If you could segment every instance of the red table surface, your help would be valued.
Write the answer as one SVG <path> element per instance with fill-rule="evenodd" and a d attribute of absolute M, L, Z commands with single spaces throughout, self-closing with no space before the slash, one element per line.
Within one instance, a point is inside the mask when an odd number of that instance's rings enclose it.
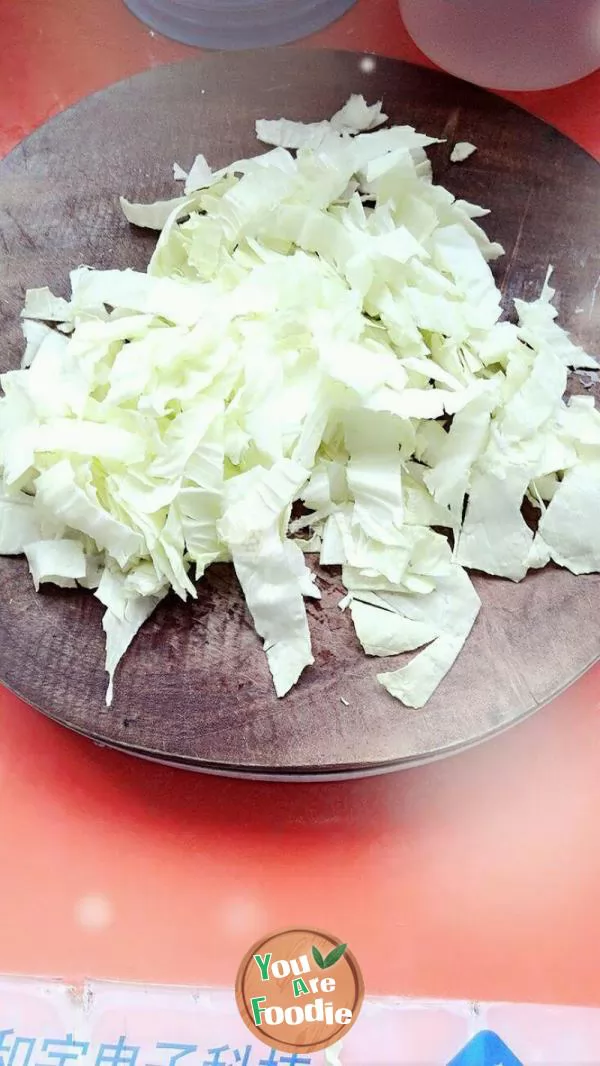
<path fill-rule="evenodd" d="M 0 883 L 0 971 L 79 978 L 89 976 L 157 982 L 231 984 L 241 956 L 261 933 L 300 921 L 325 928 L 348 940 L 363 967 L 368 993 L 600 1004 L 600 863 L 599 834 L 600 790 L 600 668 L 596 668 L 552 705 L 512 731 L 468 753 L 431 766 L 381 778 L 337 784 L 282 785 L 228 781 L 153 766 L 99 748 L 54 725 L 0 689 L 0 836 L 3 862 Z M 116 0 L 0 0 L 0 152 L 8 150 L 45 119 L 88 93 L 148 67 L 198 53 L 150 33 Z M 426 62 L 404 31 L 394 0 L 361 0 L 343 19 L 305 42 L 312 46 L 357 49 Z M 509 95 L 568 134 L 600 157 L 600 76 L 599 72 L 571 86 L 543 93 Z"/>

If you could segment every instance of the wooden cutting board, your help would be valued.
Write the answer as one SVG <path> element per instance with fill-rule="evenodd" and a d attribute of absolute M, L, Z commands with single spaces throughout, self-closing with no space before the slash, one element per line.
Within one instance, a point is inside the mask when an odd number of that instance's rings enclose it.
<path fill-rule="evenodd" d="M 23 560 L 0 560 L 0 680 L 50 717 L 101 742 L 161 760 L 218 772 L 298 777 L 377 772 L 440 756 L 476 743 L 536 710 L 584 672 L 600 656 L 600 576 L 577 577 L 552 567 L 531 574 L 520 584 L 475 575 L 483 608 L 461 658 L 423 711 L 407 710 L 376 684 L 375 673 L 394 664 L 365 657 L 356 640 L 349 616 L 336 609 L 341 592 L 340 574 L 330 570 L 319 575 L 324 599 L 308 608 L 316 662 L 285 700 L 276 700 L 262 649 L 229 566 L 214 566 L 199 585 L 197 602 L 184 605 L 169 596 L 142 630 L 118 671 L 114 705 L 106 710 L 102 608 L 90 593 L 49 588 L 36 595 Z M 262 116 L 317 120 L 334 112 L 352 92 L 362 92 L 370 101 L 383 97 L 390 118 L 449 140 L 432 151 L 436 179 L 463 198 L 492 207 L 487 231 L 505 245 L 507 255 L 494 266 L 509 308 L 512 296 L 537 297 L 549 262 L 554 263 L 561 321 L 590 350 L 598 347 L 598 316 L 592 313 L 600 272 L 597 224 L 600 201 L 600 166 L 552 128 L 494 96 L 458 80 L 391 60 L 378 59 L 370 72 L 355 53 L 286 50 L 216 55 L 149 71 L 88 98 L 41 127 L 0 164 L 0 318 L 2 326 L 1 370 L 18 366 L 22 345 L 18 318 L 25 288 L 47 284 L 66 296 L 69 270 L 79 265 L 145 268 L 155 238 L 129 227 L 119 210 L 118 195 L 149 200 L 177 194 L 171 177 L 173 160 L 186 167 L 200 150 L 216 166 L 255 151 L 254 120 Z M 450 149 L 458 139 L 476 143 L 478 152 L 461 165 L 449 164 Z"/>

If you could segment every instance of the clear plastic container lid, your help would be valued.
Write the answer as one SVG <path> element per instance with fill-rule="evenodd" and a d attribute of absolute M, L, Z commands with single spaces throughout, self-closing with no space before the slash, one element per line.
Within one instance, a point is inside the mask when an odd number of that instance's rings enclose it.
<path fill-rule="evenodd" d="M 322 28 L 344 14 L 357 0 L 124 0 L 132 13 L 161 34 L 184 43 L 214 49 L 233 50 L 277 45 L 296 40 Z"/>

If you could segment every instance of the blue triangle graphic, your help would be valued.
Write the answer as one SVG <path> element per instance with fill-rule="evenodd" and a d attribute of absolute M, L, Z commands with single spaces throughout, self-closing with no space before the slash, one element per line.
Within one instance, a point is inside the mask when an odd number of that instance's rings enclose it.
<path fill-rule="evenodd" d="M 523 1066 L 522 1062 L 514 1055 L 503 1041 L 492 1031 L 483 1031 L 477 1034 L 446 1066 Z"/>

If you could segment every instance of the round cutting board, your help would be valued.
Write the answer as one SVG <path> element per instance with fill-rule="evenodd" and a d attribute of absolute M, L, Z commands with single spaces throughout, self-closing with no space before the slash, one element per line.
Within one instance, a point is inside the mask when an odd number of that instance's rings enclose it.
<path fill-rule="evenodd" d="M 230 567 L 214 565 L 199 585 L 197 601 L 186 605 L 169 596 L 142 630 L 118 670 L 113 707 L 106 709 L 102 609 L 91 593 L 47 588 L 36 595 L 23 559 L 0 558 L 0 679 L 17 694 L 56 720 L 99 741 L 142 755 L 203 770 L 293 778 L 378 772 L 440 756 L 470 746 L 539 708 L 588 668 L 600 656 L 600 576 L 577 577 L 552 567 L 532 573 L 520 584 L 474 575 L 483 608 L 462 655 L 424 710 L 405 709 L 377 684 L 375 674 L 402 662 L 366 658 L 356 640 L 349 615 L 336 608 L 342 591 L 339 572 L 321 572 L 322 601 L 308 607 L 316 663 L 283 701 L 275 698 L 265 658 Z M 3 338 L 0 369 L 17 367 L 23 347 L 18 316 L 26 288 L 46 285 L 66 296 L 69 270 L 79 265 L 145 268 L 155 237 L 129 227 L 119 210 L 118 195 L 147 201 L 177 194 L 171 172 L 174 159 L 186 168 L 199 150 L 216 166 L 257 150 L 253 123 L 258 116 L 318 120 L 332 113 L 355 91 L 373 101 L 381 97 L 392 120 L 448 139 L 432 151 L 435 176 L 458 196 L 493 209 L 486 228 L 507 250 L 495 268 L 508 307 L 513 296 L 538 296 L 548 263 L 554 263 L 561 321 L 590 350 L 599 328 L 592 309 L 600 271 L 596 221 L 600 202 L 600 168 L 590 157 L 551 128 L 496 97 L 458 80 L 391 60 L 319 51 L 275 50 L 255 53 L 211 54 L 196 61 L 154 69 L 86 99 L 40 128 L 0 164 L 0 315 Z M 478 152 L 461 165 L 448 162 L 451 146 L 462 139 L 478 145 Z"/>

